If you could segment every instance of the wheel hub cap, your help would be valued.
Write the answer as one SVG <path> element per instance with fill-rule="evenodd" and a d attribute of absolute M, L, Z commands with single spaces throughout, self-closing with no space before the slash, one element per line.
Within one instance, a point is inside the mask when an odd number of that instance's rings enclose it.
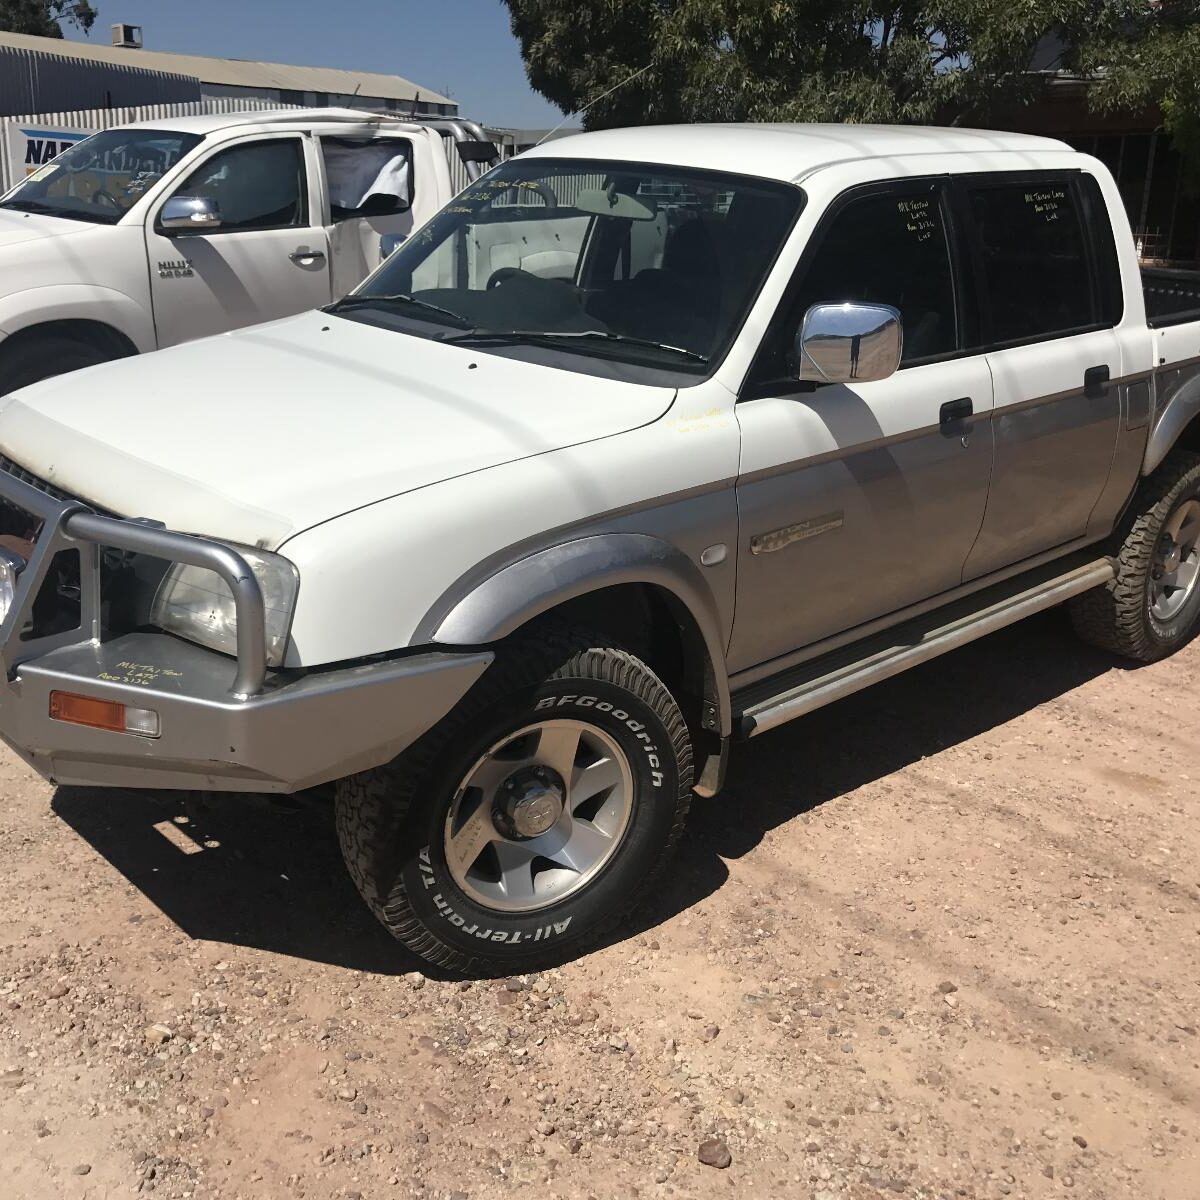
<path fill-rule="evenodd" d="M 610 862 L 625 837 L 634 806 L 634 779 L 629 759 L 611 733 L 589 723 L 554 718 L 519 729 L 491 747 L 465 775 L 448 809 L 443 843 L 446 863 L 457 886 L 474 904 L 500 912 L 530 912 L 557 904 L 591 883 Z"/>
<path fill-rule="evenodd" d="M 1200 579 L 1200 500 L 1184 501 L 1168 518 L 1155 550 L 1154 560 L 1152 564 L 1149 603 L 1152 614 L 1160 621 L 1169 621 L 1176 617 L 1190 600 Z"/>
<path fill-rule="evenodd" d="M 551 829 L 561 817 L 564 809 L 565 786 L 557 773 L 548 768 L 532 767 L 517 772 L 501 786 L 496 826 L 503 833 L 527 839 L 537 837 Z"/>

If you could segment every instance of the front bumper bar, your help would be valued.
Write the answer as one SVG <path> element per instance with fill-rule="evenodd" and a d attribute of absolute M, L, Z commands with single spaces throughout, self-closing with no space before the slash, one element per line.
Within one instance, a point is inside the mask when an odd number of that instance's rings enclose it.
<path fill-rule="evenodd" d="M 42 774 L 56 783 L 132 787 L 293 792 L 388 762 L 442 718 L 483 673 L 494 657 L 489 651 L 457 653 L 423 652 L 341 669 L 267 674 L 262 590 L 242 555 L 222 544 L 168 531 L 152 523 L 104 517 L 9 463 L 0 469 L 0 497 L 35 521 L 37 533 L 12 604 L 0 628 L 0 737 Z M 110 638 L 102 626 L 100 553 L 102 546 L 212 570 L 227 583 L 236 601 L 237 661 L 162 632 L 137 632 Z M 34 603 L 56 555 L 66 550 L 80 553 L 80 622 L 77 628 L 41 637 L 27 636 Z M 158 737 L 91 728 L 50 717 L 51 693 L 57 691 L 156 711 L 160 722 Z"/>
<path fill-rule="evenodd" d="M 107 642 L 78 644 L 24 663 L 0 694 L 0 736 L 43 776 L 58 784 L 225 791 L 295 792 L 388 762 L 440 720 L 477 680 L 493 659 L 491 652 L 455 653 L 427 652 L 362 666 L 309 674 L 282 684 L 273 678 L 259 695 L 241 701 L 228 694 L 229 658 L 164 634 L 136 633 Z M 51 719 L 50 693 L 58 690 L 157 711 L 161 732 L 157 738 L 99 730 Z"/>

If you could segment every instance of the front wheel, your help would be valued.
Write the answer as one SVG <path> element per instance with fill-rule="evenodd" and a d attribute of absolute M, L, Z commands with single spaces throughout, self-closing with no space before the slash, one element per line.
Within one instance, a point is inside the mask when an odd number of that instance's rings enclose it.
<path fill-rule="evenodd" d="M 36 383 L 110 360 L 113 356 L 90 343 L 59 335 L 18 337 L 12 345 L 3 347 L 0 357 L 0 395 Z"/>
<path fill-rule="evenodd" d="M 505 974 L 540 968 L 577 954 L 617 923 L 651 890 L 687 818 L 692 778 L 691 750 L 685 723 L 672 696 L 646 664 L 627 652 L 575 631 L 561 630 L 509 647 L 477 687 L 452 714 L 394 763 L 341 782 L 336 805 L 339 839 L 351 875 L 370 908 L 396 938 L 431 963 L 463 973 Z"/>
<path fill-rule="evenodd" d="M 1136 500 L 1134 516 L 1115 556 L 1117 574 L 1112 583 L 1075 598 L 1069 609 L 1078 634 L 1092 644 L 1139 661 L 1151 662 L 1173 653 L 1191 639 L 1200 625 L 1200 456 L 1177 449 L 1144 482 Z"/>

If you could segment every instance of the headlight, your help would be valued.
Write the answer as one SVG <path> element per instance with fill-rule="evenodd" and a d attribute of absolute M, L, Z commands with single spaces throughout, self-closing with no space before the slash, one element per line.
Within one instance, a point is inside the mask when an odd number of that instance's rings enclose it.
<path fill-rule="evenodd" d="M 24 559 L 0 546 L 0 623 L 6 619 L 15 599 L 18 576 L 26 564 Z"/>
<path fill-rule="evenodd" d="M 160 628 L 222 653 L 236 655 L 236 613 L 233 595 L 221 577 L 209 570 L 175 563 L 161 581 L 151 611 L 151 622 Z M 292 563 L 280 556 L 240 546 L 231 546 L 249 565 L 262 590 L 265 608 L 267 661 L 269 666 L 279 666 L 283 663 L 299 582 L 298 572 Z"/>

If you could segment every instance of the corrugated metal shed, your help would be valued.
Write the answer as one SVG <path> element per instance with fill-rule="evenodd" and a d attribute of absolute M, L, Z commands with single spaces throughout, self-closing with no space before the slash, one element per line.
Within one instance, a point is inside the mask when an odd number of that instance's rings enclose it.
<path fill-rule="evenodd" d="M 136 50 L 0 32 L 0 46 L 36 53 L 58 55 L 97 65 L 135 66 L 153 71 L 192 76 L 202 83 L 229 87 L 361 96 L 386 100 L 412 101 L 418 97 L 426 103 L 454 105 L 454 100 L 398 76 L 329 68 L 297 66 L 245 60 L 212 58 L 140 49 Z"/>
<path fill-rule="evenodd" d="M 68 43 L 50 39 L 24 38 L 23 41 L 46 43 L 53 49 L 43 52 L 9 44 L 14 35 L 0 34 L 0 115 L 24 113 L 55 102 L 62 107 L 85 108 L 96 106 L 140 105 L 198 100 L 201 94 L 200 82 L 197 76 L 149 69 L 151 64 L 90 62 L 56 51 Z"/>

